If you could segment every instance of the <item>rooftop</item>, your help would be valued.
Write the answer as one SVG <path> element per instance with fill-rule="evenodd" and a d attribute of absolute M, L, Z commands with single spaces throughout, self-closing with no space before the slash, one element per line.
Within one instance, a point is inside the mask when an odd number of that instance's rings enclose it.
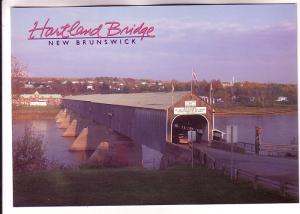
<path fill-rule="evenodd" d="M 115 105 L 128 106 L 145 108 L 158 109 L 166 109 L 172 105 L 172 96 L 173 98 L 173 103 L 177 102 L 182 96 L 191 92 L 187 91 L 182 91 L 178 92 L 171 93 L 171 92 L 141 93 L 119 94 L 99 94 L 87 95 L 67 96 L 63 99 L 71 100 L 75 100 L 88 101 L 96 103 L 99 103 Z"/>
<path fill-rule="evenodd" d="M 60 94 L 40 94 L 37 90 L 35 93 L 31 94 L 21 94 L 20 97 L 25 98 L 31 98 L 35 97 L 42 98 L 57 98 L 61 99 L 62 97 L 62 95 Z"/>

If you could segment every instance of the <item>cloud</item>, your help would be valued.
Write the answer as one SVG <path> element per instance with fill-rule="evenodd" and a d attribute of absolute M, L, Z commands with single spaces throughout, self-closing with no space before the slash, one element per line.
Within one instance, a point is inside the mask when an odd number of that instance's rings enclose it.
<path fill-rule="evenodd" d="M 145 18 L 145 24 L 155 26 L 155 39 L 147 38 L 133 46 L 87 46 L 49 47 L 46 40 L 42 41 L 29 41 L 23 36 L 28 27 L 32 25 L 32 20 L 19 24 L 17 30 L 13 35 L 13 41 L 12 48 L 13 52 L 28 64 L 32 74 L 44 76 L 128 76 L 144 78 L 189 80 L 191 68 L 195 67 L 201 71 L 201 79 L 230 79 L 236 75 L 239 80 L 278 81 L 296 81 L 297 70 L 296 47 L 296 23 L 289 21 L 248 24 L 244 22 L 212 21 L 205 19 L 176 16 L 172 18 Z M 88 18 L 81 21 L 92 26 L 100 21 L 101 13 Z M 125 18 L 120 18 L 123 24 L 132 24 L 132 20 L 137 21 L 137 16 L 126 14 Z M 73 19 L 78 19 L 73 9 L 65 15 Z M 87 13 L 78 9 L 78 16 L 88 17 Z M 105 17 L 109 19 L 120 16 L 116 13 Z M 60 10 L 60 20 L 66 19 Z M 286 79 L 282 78 L 284 72 Z M 39 15 L 44 15 L 40 10 Z"/>
<path fill-rule="evenodd" d="M 273 24 L 255 25 L 248 25 L 236 23 L 220 22 L 198 21 L 193 20 L 189 18 L 180 18 L 175 20 L 171 20 L 164 18 L 160 19 L 157 19 L 151 22 L 156 28 L 157 39 L 162 42 L 168 42 L 170 43 L 179 41 L 179 40 L 188 38 L 194 35 L 198 35 L 200 36 L 207 33 L 217 35 L 220 37 L 228 35 L 232 35 L 239 34 L 242 36 L 248 34 L 252 34 L 269 31 L 276 31 L 274 30 L 285 32 L 292 31 L 296 31 L 296 23 L 289 22 L 285 22 Z"/>

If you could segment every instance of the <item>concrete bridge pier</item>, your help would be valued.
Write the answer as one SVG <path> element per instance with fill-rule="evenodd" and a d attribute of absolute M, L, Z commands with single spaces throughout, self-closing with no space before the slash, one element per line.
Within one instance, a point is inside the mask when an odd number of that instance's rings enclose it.
<path fill-rule="evenodd" d="M 95 150 L 101 142 L 106 141 L 107 139 L 107 134 L 104 127 L 97 125 L 93 123 L 91 123 L 82 129 L 73 143 L 70 148 L 71 151 L 78 151 Z M 80 126 L 80 121 L 76 128 L 78 130 L 82 124 Z"/>
<path fill-rule="evenodd" d="M 63 112 L 61 114 L 57 115 L 56 122 L 58 124 L 59 124 L 66 118 L 67 114 Z"/>
<path fill-rule="evenodd" d="M 65 137 L 74 137 L 78 136 L 76 134 L 76 128 L 78 123 L 76 119 L 73 119 L 69 126 L 68 126 L 66 130 L 63 134 L 62 136 Z"/>
<path fill-rule="evenodd" d="M 71 113 L 70 116 L 70 123 L 68 127 L 66 129 L 62 136 L 67 137 L 78 137 L 80 135 L 84 128 L 86 128 L 91 125 L 93 124 L 90 120 L 86 119 L 84 119 L 74 113 Z"/>
<path fill-rule="evenodd" d="M 58 128 L 63 129 L 65 129 L 69 127 L 70 123 L 70 115 L 68 114 L 66 114 L 66 117 L 62 119 L 60 123 L 58 124 Z"/>
<path fill-rule="evenodd" d="M 55 121 L 56 120 L 60 117 L 62 116 L 63 112 L 62 108 L 55 117 Z"/>
<path fill-rule="evenodd" d="M 110 149 L 110 146 L 108 142 L 100 142 L 100 143 L 94 152 L 90 157 L 88 160 L 88 162 L 93 163 L 103 163 L 105 159 L 105 158 L 108 154 Z"/>

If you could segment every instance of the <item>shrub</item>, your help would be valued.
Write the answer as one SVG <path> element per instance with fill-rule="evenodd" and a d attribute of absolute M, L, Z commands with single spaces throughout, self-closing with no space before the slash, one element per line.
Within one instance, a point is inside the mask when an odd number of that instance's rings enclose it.
<path fill-rule="evenodd" d="M 45 156 L 45 149 L 43 143 L 43 136 L 39 135 L 37 135 L 34 131 L 33 127 L 31 126 L 25 125 L 24 135 L 13 142 L 13 168 L 14 172 L 27 171 L 31 171 L 45 169 L 47 168 L 47 160 Z"/>

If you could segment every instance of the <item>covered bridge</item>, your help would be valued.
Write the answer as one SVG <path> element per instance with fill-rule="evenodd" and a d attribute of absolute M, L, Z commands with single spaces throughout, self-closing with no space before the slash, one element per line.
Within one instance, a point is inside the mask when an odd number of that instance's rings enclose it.
<path fill-rule="evenodd" d="M 89 95 L 67 96 L 63 99 L 63 106 L 81 117 L 91 119 L 95 122 L 110 128 L 115 131 L 130 138 L 137 143 L 146 145 L 154 149 L 161 151 L 163 150 L 166 142 L 171 143 L 182 143 L 182 140 L 187 139 L 187 130 L 194 130 L 197 134 L 197 140 L 211 141 L 212 137 L 212 132 L 214 125 L 214 114 L 212 106 L 196 95 L 189 92 L 186 91 L 182 92 L 164 93 L 166 92 L 151 93 L 114 94 L 99 94 Z"/>

